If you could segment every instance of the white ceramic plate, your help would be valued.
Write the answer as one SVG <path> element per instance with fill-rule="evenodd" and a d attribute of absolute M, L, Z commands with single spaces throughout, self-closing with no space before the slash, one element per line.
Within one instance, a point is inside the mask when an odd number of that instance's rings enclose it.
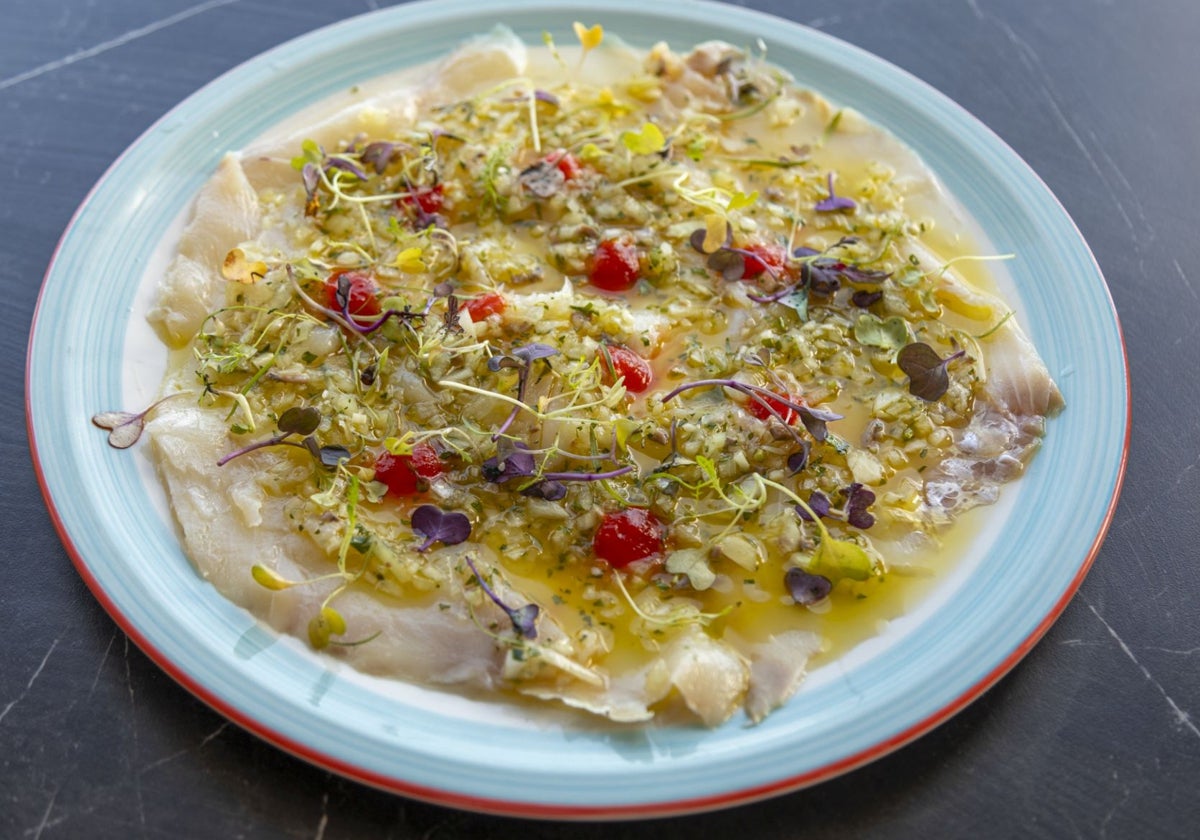
<path fill-rule="evenodd" d="M 1008 293 L 1066 397 L 1067 411 L 1051 423 L 1045 445 L 1026 476 L 988 516 L 992 523 L 964 561 L 923 606 L 879 639 L 815 673 L 788 705 L 754 728 L 738 717 L 716 730 L 661 727 L 623 729 L 566 722 L 564 718 L 361 677 L 269 632 L 199 579 L 184 557 L 141 453 L 112 451 L 88 418 L 153 391 L 156 366 L 129 357 L 141 325 L 147 264 L 224 151 L 240 147 L 295 110 L 368 78 L 434 59 L 500 21 L 534 44 L 546 29 L 568 44 L 574 19 L 591 22 L 595 12 L 572 3 L 455 0 L 408 5 L 345 21 L 274 49 L 216 80 L 171 111 L 116 162 L 85 201 L 66 232 L 46 276 L 31 337 L 27 371 L 28 419 L 40 482 L 64 542 L 86 582 L 123 629 L 165 670 L 224 715 L 290 752 L 348 776 L 400 793 L 459 807 L 538 817 L 614 817 L 702 810 L 764 797 L 820 781 L 881 756 L 940 723 L 986 690 L 1022 657 L 1063 609 L 1094 558 L 1115 504 L 1127 453 L 1128 383 L 1119 326 L 1102 277 L 1071 219 L 1032 171 L 979 122 L 930 87 L 879 59 L 815 31 L 736 7 L 699 3 L 649 4 L 636 0 L 607 3 L 605 29 L 642 48 L 663 37 L 682 48 L 714 37 L 749 45 L 762 36 L 772 60 L 840 104 L 854 107 L 916 149 L 977 220 L 998 252 L 1015 252 Z"/>

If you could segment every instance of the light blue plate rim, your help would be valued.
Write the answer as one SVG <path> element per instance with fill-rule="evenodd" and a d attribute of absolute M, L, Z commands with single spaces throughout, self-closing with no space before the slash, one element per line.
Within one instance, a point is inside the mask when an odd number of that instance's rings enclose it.
<path fill-rule="evenodd" d="M 72 219 L 48 268 L 31 331 L 26 373 L 27 421 L 35 468 L 53 520 L 80 574 L 116 621 L 154 661 L 200 698 L 251 731 L 306 760 L 387 790 L 461 808 L 540 818 L 610 818 L 691 812 L 750 801 L 818 782 L 884 755 L 958 712 L 1016 664 L 1064 609 L 1098 551 L 1116 504 L 1128 452 L 1129 382 L 1119 323 L 1100 270 L 1068 214 L 1029 167 L 979 121 L 917 78 L 853 46 L 791 22 L 736 7 L 703 2 L 656 4 L 622 0 L 605 4 L 605 29 L 642 48 L 663 37 L 680 47 L 716 37 L 747 45 L 762 36 L 772 60 L 839 104 L 853 106 L 915 148 L 975 217 L 998 251 L 1019 255 L 1011 269 L 1021 320 L 1064 392 L 1069 408 L 1051 423 L 1046 443 L 1021 484 L 1003 537 L 983 552 L 952 599 L 905 637 L 905 649 L 870 659 L 844 676 L 804 691 L 756 728 L 738 718 L 714 730 L 669 727 L 626 730 L 538 727 L 437 708 L 328 670 L 321 659 L 274 638 L 193 574 L 170 526 L 155 515 L 132 453 L 111 451 L 87 418 L 122 401 L 124 341 L 141 266 L 227 148 L 239 148 L 288 113 L 363 79 L 435 58 L 463 39 L 504 22 L 533 44 L 545 29 L 567 44 L 574 19 L 593 20 L 592 5 L 548 1 L 430 0 L 353 18 L 286 43 L 230 71 L 178 105 L 129 148 L 99 181 Z"/>

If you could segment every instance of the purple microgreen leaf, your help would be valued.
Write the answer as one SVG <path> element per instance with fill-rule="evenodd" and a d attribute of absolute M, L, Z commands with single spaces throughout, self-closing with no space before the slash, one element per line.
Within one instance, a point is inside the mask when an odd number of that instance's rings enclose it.
<path fill-rule="evenodd" d="M 864 269 L 853 264 L 838 262 L 834 267 L 843 278 L 854 284 L 869 285 L 878 285 L 890 276 L 890 272 L 885 272 L 876 270 Z"/>
<path fill-rule="evenodd" d="M 847 523 L 859 529 L 868 529 L 875 523 L 875 517 L 866 510 L 876 499 L 875 494 L 858 482 L 854 482 L 843 491 L 845 498 L 844 510 Z"/>
<path fill-rule="evenodd" d="M 819 255 L 820 252 L 809 247 L 803 246 L 799 246 L 794 249 L 792 253 L 795 258 L 802 258 Z"/>
<path fill-rule="evenodd" d="M 834 190 L 833 181 L 833 174 L 831 171 L 827 177 L 828 197 L 816 203 L 814 209 L 818 212 L 833 212 L 843 210 L 852 210 L 856 207 L 856 203 L 850 198 L 837 196 Z"/>
<path fill-rule="evenodd" d="M 815 440 L 822 443 L 828 435 L 827 422 L 843 419 L 842 415 L 832 412 L 793 403 L 793 408 L 797 411 L 802 423 Z"/>
<path fill-rule="evenodd" d="M 814 604 L 828 597 L 832 589 L 832 583 L 829 578 L 820 575 L 812 574 L 801 569 L 793 567 L 786 572 L 784 578 L 785 586 L 796 604 L 802 606 Z"/>
<path fill-rule="evenodd" d="M 558 107 L 560 102 L 557 96 L 547 91 L 540 89 L 535 89 L 534 96 L 536 100 Z"/>
<path fill-rule="evenodd" d="M 161 398 L 140 412 L 110 411 L 98 413 L 91 418 L 92 423 L 100 428 L 109 430 L 108 441 L 109 445 L 117 449 L 126 449 L 136 443 L 144 430 L 145 420 L 148 414 L 164 402 L 188 392 L 177 392 Z"/>
<path fill-rule="evenodd" d="M 470 521 L 466 515 L 460 512 L 444 512 L 434 504 L 424 504 L 414 510 L 411 520 L 412 529 L 426 539 L 416 550 L 420 552 L 427 550 L 436 541 L 448 546 L 462 543 L 470 536 L 471 528 Z"/>
<path fill-rule="evenodd" d="M 319 448 L 317 454 L 317 460 L 325 467 L 329 469 L 334 469 L 344 460 L 349 460 L 351 456 L 350 452 L 346 447 L 335 445 L 324 446 Z"/>
<path fill-rule="evenodd" d="M 91 418 L 93 424 L 101 428 L 109 430 L 108 441 L 109 445 L 117 449 L 124 449 L 133 445 L 140 437 L 144 429 L 144 413 L 133 413 L 121 411 L 111 411 L 97 414 Z"/>
<path fill-rule="evenodd" d="M 303 407 L 295 406 L 284 411 L 280 416 L 277 422 L 277 427 L 281 433 L 294 434 L 304 436 L 311 435 L 319 426 L 321 419 L 319 410 L 310 406 Z"/>
<path fill-rule="evenodd" d="M 510 607 L 504 603 L 485 581 L 469 556 L 464 558 L 476 580 L 484 591 L 495 604 L 507 614 L 513 625 L 514 629 L 522 638 L 535 639 L 537 635 L 536 622 L 541 609 L 535 604 L 531 603 L 516 609 Z"/>
<path fill-rule="evenodd" d="M 910 393 L 926 401 L 935 401 L 945 394 L 949 386 L 947 366 L 950 361 L 964 355 L 965 351 L 961 350 L 944 359 L 938 356 L 937 352 L 927 344 L 919 342 L 907 345 L 898 352 L 896 359 L 897 364 L 910 379 L 909 388 Z"/>
<path fill-rule="evenodd" d="M 519 181 L 525 190 L 535 196 L 543 199 L 552 197 L 560 191 L 566 181 L 565 176 L 556 165 L 543 160 L 536 163 L 522 170 L 519 175 Z"/>
<path fill-rule="evenodd" d="M 855 306 L 861 308 L 868 308 L 877 302 L 882 299 L 883 293 L 880 291 L 869 291 L 860 290 L 854 292 L 851 298 L 851 303 Z"/>
<path fill-rule="evenodd" d="M 536 469 L 534 456 L 523 443 L 517 442 L 509 447 L 507 439 L 502 439 L 498 445 L 498 455 L 485 460 L 481 466 L 482 475 L 488 481 L 494 483 L 502 483 L 516 477 L 529 477 L 535 475 Z"/>
<path fill-rule="evenodd" d="M 311 201 L 320 181 L 320 171 L 316 164 L 310 162 L 303 165 L 301 171 L 302 179 L 306 192 L 306 197 Z"/>
<path fill-rule="evenodd" d="M 519 369 L 524 367 L 524 362 L 509 355 L 497 355 L 489 358 L 487 364 L 488 369 L 494 373 L 506 368 L 513 369 Z"/>
<path fill-rule="evenodd" d="M 512 350 L 511 355 L 529 364 L 538 359 L 558 355 L 559 351 L 548 345 L 534 342 L 529 344 L 517 347 Z"/>
<path fill-rule="evenodd" d="M 745 259 L 742 254 L 728 248 L 723 248 L 710 255 L 707 261 L 708 268 L 721 274 L 724 280 L 728 282 L 734 282 L 740 280 L 745 275 Z"/>
<path fill-rule="evenodd" d="M 369 180 L 365 171 L 352 161 L 346 158 L 337 156 L 326 157 L 324 164 L 324 169 L 327 174 L 332 169 L 338 169 L 347 172 L 362 181 Z"/>
<path fill-rule="evenodd" d="M 824 295 L 831 295 L 839 289 L 841 284 L 841 273 L 836 267 L 842 263 L 831 263 L 823 260 L 819 260 L 811 263 L 805 263 L 801 270 L 801 283 L 806 284 L 813 293 Z"/>
<path fill-rule="evenodd" d="M 831 507 L 831 503 L 829 499 L 825 494 L 818 490 L 814 490 L 810 495 L 808 502 L 808 506 L 817 516 L 826 517 L 830 515 Z M 806 509 L 800 505 L 796 505 L 795 509 L 799 516 L 806 521 L 814 521 Z"/>
<path fill-rule="evenodd" d="M 383 174 L 392 159 L 398 151 L 398 144 L 382 141 L 378 141 L 368 144 L 361 153 L 361 159 L 363 163 L 373 168 L 377 174 Z"/>
<path fill-rule="evenodd" d="M 796 452 L 789 455 L 786 462 L 789 470 L 793 475 L 803 471 L 807 465 L 811 449 L 811 445 L 806 441 L 802 441 L 800 449 Z"/>
<path fill-rule="evenodd" d="M 566 496 L 567 490 L 566 486 L 562 482 L 546 480 L 537 482 L 521 490 L 522 495 L 535 498 L 540 498 L 549 501 L 556 501 L 560 500 Z"/>

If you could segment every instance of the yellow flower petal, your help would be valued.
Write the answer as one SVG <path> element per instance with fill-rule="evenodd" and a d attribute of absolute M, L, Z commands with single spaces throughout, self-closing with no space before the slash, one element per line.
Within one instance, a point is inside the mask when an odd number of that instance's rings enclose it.
<path fill-rule="evenodd" d="M 580 42 L 585 53 L 596 47 L 602 42 L 604 33 L 602 25 L 596 24 L 589 28 L 577 20 L 573 25 L 574 31 Z"/>
<path fill-rule="evenodd" d="M 267 265 L 261 261 L 248 261 L 245 254 L 239 247 L 228 252 L 224 261 L 221 272 L 225 279 L 247 285 L 255 283 L 262 279 L 267 271 Z"/>
<path fill-rule="evenodd" d="M 724 245 L 728 234 L 728 223 L 723 215 L 713 213 L 705 216 L 705 236 L 702 246 L 704 253 L 709 254 L 714 253 Z"/>
<path fill-rule="evenodd" d="M 653 154 L 662 150 L 665 145 L 665 138 L 660 129 L 652 123 L 646 121 L 639 132 L 626 131 L 621 134 L 622 143 L 631 151 L 636 154 Z"/>
<path fill-rule="evenodd" d="M 745 208 L 755 203 L 759 195 L 758 191 L 754 191 L 748 195 L 741 192 L 735 192 L 730 199 L 726 208 L 729 212 Z"/>

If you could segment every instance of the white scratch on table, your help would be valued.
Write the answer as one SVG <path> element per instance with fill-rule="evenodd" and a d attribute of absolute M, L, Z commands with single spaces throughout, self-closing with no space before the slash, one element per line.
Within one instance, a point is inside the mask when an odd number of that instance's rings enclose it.
<path fill-rule="evenodd" d="M 1106 838 L 1109 824 L 1116 812 L 1122 808 L 1130 798 L 1131 792 L 1130 787 L 1125 787 L 1121 800 L 1114 805 L 1106 814 L 1099 827 L 1099 838 Z"/>
<path fill-rule="evenodd" d="M 90 700 L 95 691 L 113 645 L 117 638 L 119 631 L 114 629 L 103 655 L 98 666 L 92 683 L 88 693 L 87 698 Z"/>
<path fill-rule="evenodd" d="M 38 825 L 32 829 L 26 830 L 25 835 L 32 836 L 33 840 L 39 840 L 44 830 L 48 827 L 49 821 L 57 796 L 59 792 L 59 788 L 55 788 L 50 797 L 49 801 Z"/>
<path fill-rule="evenodd" d="M 1116 209 L 1133 235 L 1136 244 L 1136 227 L 1120 196 L 1114 188 L 1112 181 L 1089 146 L 1084 141 L 1064 111 L 1056 94 L 1047 81 L 1049 77 L 1037 51 L 1004 20 L 984 14 L 977 4 L 971 2 L 971 7 L 980 21 L 990 17 L 1013 46 L 1020 62 L 1034 79 L 1053 115 L 1107 191 Z M 1128 184 L 1128 180 L 1117 170 L 1109 157 L 1108 162 L 1123 183 Z M 1145 219 L 1144 215 L 1138 207 L 1138 215 Z"/>
<path fill-rule="evenodd" d="M 213 740 L 221 735 L 230 725 L 229 721 L 224 721 L 212 732 L 205 736 L 195 748 L 190 747 L 178 750 L 168 755 L 158 759 L 143 767 L 138 771 L 139 775 L 143 774 L 169 763 L 196 750 L 202 749 Z"/>
<path fill-rule="evenodd" d="M 28 681 L 26 686 L 18 697 L 8 703 L 0 713 L 0 722 L 2 722 L 12 709 L 16 707 L 27 695 L 42 672 L 47 662 L 60 640 L 58 637 L 52 643 L 46 652 L 37 668 Z"/>
<path fill-rule="evenodd" d="M 48 73 L 104 53 L 218 7 L 238 2 L 240 0 L 208 0 L 208 1 L 181 11 L 175 14 L 130 31 L 91 47 L 83 49 L 13 76 L 0 80 L 0 91 Z"/>
<path fill-rule="evenodd" d="M 1200 295 L 1182 267 L 1178 259 L 1176 257 L 1172 262 L 1183 284 L 1194 298 L 1200 299 Z"/>
<path fill-rule="evenodd" d="M 130 641 L 126 635 L 124 645 L 124 653 L 126 677 L 130 706 L 129 722 L 132 740 L 132 751 L 133 760 L 137 761 L 140 750 L 139 733 L 137 722 L 136 703 L 130 660 Z M 140 824 L 144 830 L 146 826 L 145 806 L 141 783 L 141 774 L 135 774 L 133 779 L 135 796 Z"/>
<path fill-rule="evenodd" d="M 1104 619 L 1096 608 L 1084 599 L 1088 607 L 1095 616 L 1107 630 L 1123 652 L 1141 671 L 1148 682 L 1156 688 L 1170 707 L 1178 725 L 1192 732 L 1196 737 L 1200 738 L 1200 729 L 1192 722 L 1189 714 L 1178 706 L 1161 685 L 1151 674 L 1147 668 L 1140 663 L 1130 648 L 1120 637 L 1109 623 Z"/>
<path fill-rule="evenodd" d="M 328 812 L 328 791 L 325 791 L 322 796 L 322 811 L 314 838 L 314 840 L 323 840 L 329 819 Z"/>

